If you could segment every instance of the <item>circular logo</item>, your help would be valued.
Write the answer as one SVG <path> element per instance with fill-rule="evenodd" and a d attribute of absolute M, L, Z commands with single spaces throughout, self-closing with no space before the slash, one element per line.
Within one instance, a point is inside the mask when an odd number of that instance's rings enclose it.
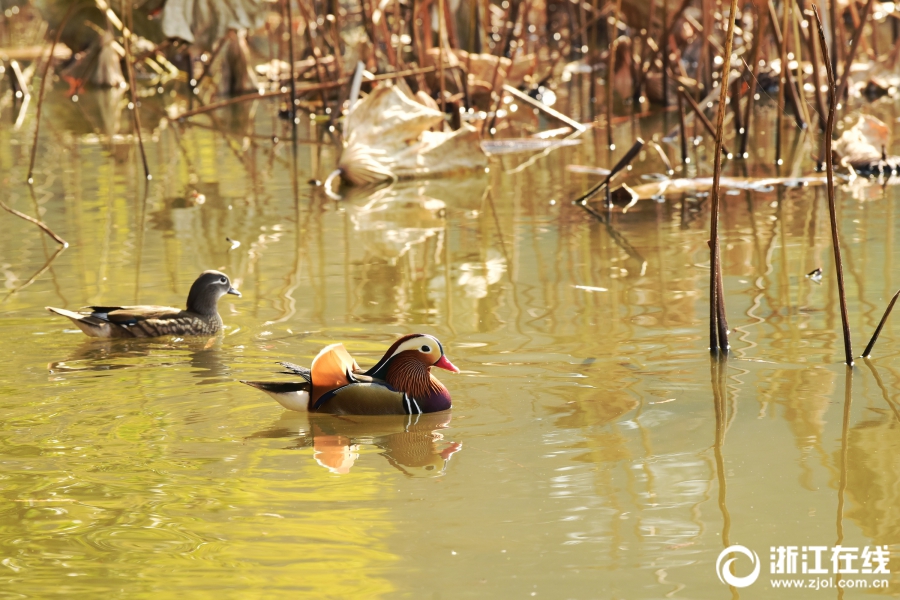
<path fill-rule="evenodd" d="M 754 583 L 758 577 L 760 572 L 760 560 L 756 553 L 741 545 L 732 545 L 722 551 L 718 557 L 716 564 L 717 575 L 722 583 L 733 586 L 737 588 L 744 588 Z M 726 559 L 726 557 L 733 553 L 742 554 L 750 559 L 754 566 L 754 570 L 748 575 L 744 577 L 738 577 L 731 573 L 731 564 L 738 558 L 734 557 Z"/>

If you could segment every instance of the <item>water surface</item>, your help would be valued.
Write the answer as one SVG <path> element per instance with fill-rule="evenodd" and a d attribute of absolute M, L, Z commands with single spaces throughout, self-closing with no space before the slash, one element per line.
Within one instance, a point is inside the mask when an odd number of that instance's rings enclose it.
<path fill-rule="evenodd" d="M 24 184 L 34 120 L 0 128 L 0 161 L 5 201 L 23 212 L 40 215 L 72 245 L 41 271 L 57 247 L 28 223 L 0 214 L 0 334 L 5 352 L 0 373 L 0 597 L 149 597 L 177 591 L 193 598 L 301 597 L 800 598 L 804 592 L 772 590 L 766 579 L 770 546 L 900 544 L 900 430 L 898 426 L 900 325 L 888 322 L 871 362 L 845 369 L 824 190 L 810 186 L 725 195 L 722 252 L 733 353 L 724 364 L 711 361 L 708 348 L 708 199 L 704 194 L 641 202 L 605 226 L 569 203 L 597 178 L 565 170 L 571 164 L 609 167 L 604 132 L 545 154 L 505 154 L 492 160 L 489 174 L 349 192 L 337 203 L 312 182 L 330 173 L 337 154 L 323 127 L 302 121 L 296 159 L 283 139 L 290 136 L 268 102 L 229 111 L 184 130 L 162 124 L 151 100 L 143 108 L 153 181 L 145 188 L 127 119 L 103 119 L 112 92 L 95 92 L 75 104 L 51 95 L 32 194 Z M 349 418 L 291 413 L 237 380 L 277 377 L 277 359 L 308 364 L 322 346 L 341 340 L 363 366 L 372 365 L 395 337 L 412 332 L 436 334 L 462 374 L 438 374 L 453 394 L 453 411 L 419 418 Z M 897 186 L 858 185 L 838 191 L 850 315 L 858 355 L 897 286 Z M 197 273 L 210 267 L 225 270 L 244 294 L 219 303 L 227 329 L 219 339 L 92 341 L 42 307 L 115 303 L 182 304 Z M 756 549 L 764 563 L 762 580 L 739 592 L 719 583 L 714 566 L 721 549 L 735 542 Z M 791 130 L 782 175 L 810 174 L 819 141 Z M 677 122 L 671 113 L 617 124 L 619 153 L 638 135 L 657 139 Z M 770 176 L 773 112 L 762 112 L 753 147 L 762 153 L 746 173 Z M 629 180 L 665 170 L 653 151 L 641 154 Z M 692 150 L 704 176 L 711 150 L 706 141 Z M 890 123 L 894 118 L 890 102 L 869 109 Z M 818 266 L 825 272 L 821 285 L 804 276 Z M 560 90 L 563 106 L 580 89 Z M 745 167 L 736 162 L 727 174 L 743 176 Z"/>

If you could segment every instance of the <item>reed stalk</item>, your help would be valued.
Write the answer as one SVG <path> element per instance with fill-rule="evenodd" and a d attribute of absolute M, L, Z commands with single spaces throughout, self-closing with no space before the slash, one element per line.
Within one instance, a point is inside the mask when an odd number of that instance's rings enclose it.
<path fill-rule="evenodd" d="M 680 135 L 682 164 L 685 166 L 690 162 L 688 151 L 687 135 L 684 104 L 683 98 L 685 91 L 683 87 L 679 86 L 677 95 Z M 687 175 L 686 174 L 683 168 L 683 175 Z"/>
<path fill-rule="evenodd" d="M 812 8 L 816 22 L 823 60 L 826 64 L 826 70 L 830 92 L 828 117 L 826 122 L 825 141 L 825 159 L 828 201 L 835 265 L 837 275 L 846 365 L 853 367 L 853 358 L 842 263 L 839 235 L 836 216 L 832 143 L 832 139 L 837 101 L 837 97 L 833 72 L 828 56 L 828 47 L 817 8 L 813 3 Z"/>
<path fill-rule="evenodd" d="M 64 248 L 67 248 L 69 244 L 62 238 L 52 231 L 46 224 L 39 220 L 31 217 L 12 208 L 0 200 L 0 207 L 12 214 L 37 226 L 46 233 Z"/>
<path fill-rule="evenodd" d="M 608 24 L 607 29 L 609 41 L 609 47 L 607 57 L 607 75 L 605 85 L 606 104 L 607 146 L 610 152 L 615 150 L 612 121 L 614 112 L 613 107 L 614 97 L 612 81 L 613 81 L 615 64 L 615 55 L 617 48 L 616 40 L 618 36 L 615 26 Z"/>
<path fill-rule="evenodd" d="M 755 10 L 754 46 L 751 55 L 751 74 L 750 87 L 743 120 L 744 126 L 744 131 L 741 138 L 739 154 L 744 159 L 749 158 L 748 148 L 751 124 L 755 102 L 756 90 L 759 72 L 759 60 L 763 39 L 763 33 L 768 25 L 766 24 L 767 12 L 766 11 Z"/>
<path fill-rule="evenodd" d="M 776 38 L 780 37 L 779 42 L 780 71 L 776 118 L 775 155 L 775 163 L 778 167 L 783 164 L 782 152 L 783 120 L 786 105 L 788 64 L 787 51 L 787 38 L 789 30 L 789 21 L 792 3 L 788 0 L 783 2 L 783 21 L 779 36 L 777 20 L 773 18 L 773 25 L 776 31 Z M 770 6 L 773 11 L 775 5 L 770 1 Z"/>
<path fill-rule="evenodd" d="M 125 52 L 125 61 L 132 107 L 131 111 L 133 124 L 137 138 L 146 180 L 151 180 L 152 176 L 150 173 L 142 137 L 136 82 L 134 75 L 134 59 L 131 50 L 131 37 L 133 30 L 133 24 L 130 18 L 131 11 L 130 5 L 123 0 L 123 21 L 128 17 L 128 26 L 122 28 L 123 38 L 123 44 Z"/>
<path fill-rule="evenodd" d="M 327 84 L 327 72 L 323 67 L 321 63 L 322 55 L 315 38 L 313 34 L 312 24 L 316 22 L 314 16 L 311 16 L 304 3 L 304 0 L 297 0 L 298 6 L 302 16 L 306 22 L 305 33 L 307 44 L 313 55 L 317 79 L 320 84 Z M 323 88 L 320 88 L 319 93 L 324 108 L 328 108 L 328 101 Z M 388 38 L 387 46 L 390 50 L 390 41 Z M 289 39 L 289 44 L 291 44 L 292 35 Z M 291 55 L 291 63 L 293 63 L 293 55 Z M 286 0 L 290 3 L 293 0 Z"/>
<path fill-rule="evenodd" d="M 682 13 L 687 9 L 692 0 L 683 0 L 677 11 L 674 12 L 669 18 L 668 26 L 665 29 L 661 37 L 661 43 L 656 46 L 650 53 L 639 73 L 639 77 L 638 86 L 642 85 L 645 78 L 651 66 L 655 60 L 658 52 L 662 51 L 666 53 L 668 49 L 667 41 L 674 31 L 674 29 Z"/>
<path fill-rule="evenodd" d="M 838 11 L 837 4 L 837 0 L 830 0 L 829 5 L 829 24 L 832 37 L 833 46 L 828 61 L 831 64 L 832 72 L 836 74 L 839 60 L 840 45 L 838 42 L 839 33 L 838 35 L 837 21 Z"/>
<path fill-rule="evenodd" d="M 804 84 L 805 86 L 802 64 L 800 21 L 803 13 L 799 12 L 799 6 L 796 6 L 796 0 L 789 0 L 792 7 L 792 16 L 791 23 L 793 30 L 794 53 L 795 57 L 798 62 L 797 76 L 796 80 L 799 100 L 803 118 L 807 124 L 811 122 L 810 114 L 804 90 Z"/>
<path fill-rule="evenodd" d="M 679 88 L 680 95 L 688 102 L 710 136 L 716 139 L 718 138 L 716 129 L 714 127 L 695 100 L 683 88 Z M 723 144 L 722 149 L 726 156 L 731 154 Z"/>
<path fill-rule="evenodd" d="M 720 184 L 724 131 L 724 121 L 728 91 L 728 81 L 730 72 L 737 5 L 737 0 L 731 0 L 725 44 L 723 68 L 720 83 L 720 90 L 715 137 L 713 183 L 711 193 L 711 232 L 710 236 L 711 250 L 710 305 L 710 350 L 725 353 L 729 350 L 727 325 L 719 248 L 719 233 L 718 228 L 720 201 Z"/>
<path fill-rule="evenodd" d="M 288 57 L 290 81 L 290 109 L 288 112 L 291 120 L 292 134 L 292 142 L 296 144 L 297 134 L 296 127 L 297 123 L 296 114 L 296 106 L 297 102 L 296 89 L 295 60 L 293 31 L 294 27 L 292 12 L 292 0 L 285 0 L 285 11 L 287 19 L 288 45 Z"/>
<path fill-rule="evenodd" d="M 248 101 L 287 96 L 292 92 L 273 91 L 260 94 L 256 93 L 248 94 L 232 98 L 204 106 L 197 109 L 187 111 L 177 116 L 172 120 L 179 120 L 213 111 L 232 105 Z M 434 72 L 437 68 L 432 66 L 422 68 L 410 69 L 403 71 L 375 75 L 370 79 L 361 81 L 364 84 L 370 84 L 375 82 Z M 316 92 L 322 90 L 340 87 L 350 81 L 351 77 L 342 77 L 340 79 L 322 84 L 313 84 L 296 88 L 296 93 L 298 97 L 310 92 Z"/>
<path fill-rule="evenodd" d="M 785 88 L 786 98 L 790 99 L 794 112 L 795 121 L 799 129 L 806 129 L 808 125 L 803 118 L 803 111 L 801 107 L 801 102 L 795 81 L 790 70 L 786 66 L 781 69 L 786 82 Z M 768 8 L 770 15 L 770 19 L 776 43 L 780 54 L 784 48 L 784 54 L 786 55 L 785 37 L 778 22 L 777 15 L 773 2 L 768 0 Z"/>
<path fill-rule="evenodd" d="M 807 41 L 809 48 L 810 59 L 813 69 L 813 84 L 815 88 L 815 95 L 816 106 L 818 113 L 820 129 L 824 131 L 826 124 L 826 120 L 827 110 L 822 93 L 822 89 L 820 69 L 820 55 L 816 47 L 816 38 L 809 27 L 807 32 L 808 34 Z M 805 14 L 812 15 L 811 11 L 805 11 Z"/>
<path fill-rule="evenodd" d="M 613 177 L 628 166 L 639 153 L 645 143 L 641 138 L 637 138 L 634 144 L 618 162 L 613 167 L 605 179 L 574 200 L 573 203 L 581 207 L 601 220 L 605 222 L 605 217 L 587 205 L 587 201 L 605 187 L 608 187 Z"/>
<path fill-rule="evenodd" d="M 857 52 L 862 36 L 863 30 L 869 17 L 874 0 L 868 0 L 866 4 L 860 20 L 859 27 L 854 31 L 849 50 L 845 58 L 843 70 L 841 74 L 840 82 L 837 87 L 836 101 L 841 102 L 847 90 L 849 79 L 850 68 Z"/>
<path fill-rule="evenodd" d="M 61 37 L 63 31 L 76 10 L 85 6 L 88 3 L 83 1 L 73 3 L 66 12 L 58 27 L 46 62 L 42 74 L 37 103 L 36 122 L 34 136 L 31 150 L 29 167 L 26 180 L 29 185 L 33 183 L 33 174 L 36 157 L 36 152 L 40 128 L 44 95 L 50 67 L 52 63 L 56 46 L 59 44 Z"/>
<path fill-rule="evenodd" d="M 438 40 L 439 42 L 439 66 L 440 102 L 441 112 L 446 114 L 446 100 L 445 63 L 445 41 L 445 19 L 444 0 L 438 0 L 439 6 L 438 16 L 439 30 Z"/>
<path fill-rule="evenodd" d="M 663 36 L 659 41 L 659 46 L 662 50 L 662 77 L 663 105 L 668 107 L 669 103 L 668 91 L 669 79 L 669 55 L 668 38 L 665 33 L 668 32 L 668 24 L 669 0 L 663 0 L 662 14 Z"/>
<path fill-rule="evenodd" d="M 878 325 L 864 351 L 863 350 L 862 358 L 868 358 L 870 357 L 875 344 L 897 300 L 900 295 L 900 289 L 892 298 L 885 311 Z"/>

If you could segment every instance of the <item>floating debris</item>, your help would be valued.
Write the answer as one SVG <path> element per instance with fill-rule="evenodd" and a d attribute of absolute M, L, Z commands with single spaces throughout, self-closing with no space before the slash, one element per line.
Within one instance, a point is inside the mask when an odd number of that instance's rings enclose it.
<path fill-rule="evenodd" d="M 446 132 L 441 130 L 444 123 L 444 113 L 422 104 L 395 85 L 376 88 L 372 93 L 354 105 L 347 117 L 347 141 L 338 166 L 343 178 L 356 185 L 361 185 L 397 179 L 408 179 L 483 170 L 487 167 L 487 158 L 480 146 L 479 133 L 471 126 L 464 123 L 458 131 Z"/>
<path fill-rule="evenodd" d="M 823 272 L 821 268 L 817 268 L 804 276 L 817 284 L 821 284 L 823 277 Z"/>
<path fill-rule="evenodd" d="M 229 251 L 235 250 L 236 249 L 241 246 L 241 242 L 236 240 L 231 239 L 230 237 L 225 237 L 226 241 L 230 243 L 230 246 Z"/>
<path fill-rule="evenodd" d="M 711 191 L 713 182 L 712 177 L 703 177 L 699 178 L 682 178 L 672 179 L 666 178 L 634 186 L 628 191 L 637 195 L 639 200 L 653 199 L 686 193 L 699 195 Z M 719 186 L 723 189 L 745 190 L 761 192 L 772 192 L 775 186 L 800 187 L 824 185 L 827 179 L 822 175 L 805 177 L 746 178 L 734 177 L 721 177 Z"/>
<path fill-rule="evenodd" d="M 487 153 L 491 155 L 501 155 L 528 152 L 540 151 L 548 149 L 566 146 L 573 146 L 580 145 L 583 141 L 564 139 L 560 140 L 550 139 L 520 138 L 515 139 L 485 140 L 481 141 L 481 148 Z"/>
<path fill-rule="evenodd" d="M 839 139 L 834 142 L 834 152 L 839 155 L 841 164 L 850 168 L 863 175 L 874 175 L 900 172 L 900 156 L 888 156 L 885 149 L 890 147 L 890 130 L 887 125 L 878 119 L 869 115 L 861 115 L 855 125 L 843 133 Z"/>
<path fill-rule="evenodd" d="M 605 176 L 609 175 L 611 171 L 606 168 L 577 165 L 566 165 L 566 170 L 573 173 L 590 174 Z"/>

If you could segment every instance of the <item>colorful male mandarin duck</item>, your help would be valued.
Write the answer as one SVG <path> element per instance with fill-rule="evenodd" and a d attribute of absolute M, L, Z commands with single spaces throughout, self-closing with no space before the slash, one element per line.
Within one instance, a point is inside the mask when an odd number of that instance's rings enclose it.
<path fill-rule="evenodd" d="M 333 344 L 323 349 L 313 361 L 310 369 L 282 362 L 290 374 L 299 375 L 303 381 L 278 382 L 241 381 L 246 384 L 266 392 L 288 410 L 349 415 L 380 415 L 432 413 L 452 408 L 449 391 L 431 373 L 431 367 L 438 367 L 456 373 L 460 371 L 445 356 L 440 342 L 432 336 L 424 334 L 411 334 L 398 339 L 375 366 L 364 373 L 342 344 Z"/>
<path fill-rule="evenodd" d="M 87 336 L 105 338 L 139 338 L 172 335 L 214 335 L 221 330 L 223 323 L 217 311 L 217 301 L 226 294 L 241 296 L 240 292 L 233 288 L 229 279 L 224 273 L 211 270 L 202 273 L 193 284 L 189 293 L 186 310 L 172 307 L 156 306 L 90 306 L 79 312 L 46 306 L 48 311 L 70 318 Z"/>

